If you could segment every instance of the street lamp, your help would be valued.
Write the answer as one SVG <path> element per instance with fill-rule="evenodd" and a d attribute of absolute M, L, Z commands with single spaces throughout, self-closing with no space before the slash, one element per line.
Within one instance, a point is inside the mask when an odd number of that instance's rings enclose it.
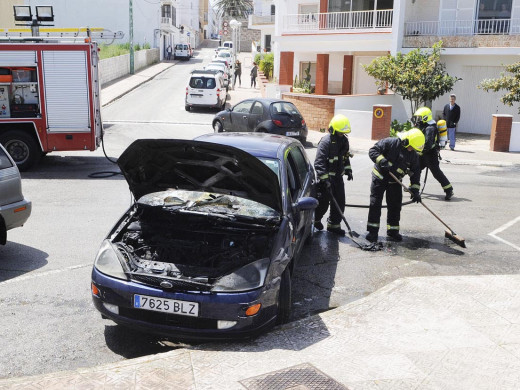
<path fill-rule="evenodd" d="M 232 29 L 232 33 L 233 51 L 233 65 L 236 72 L 236 68 L 237 46 L 237 31 L 240 27 L 242 23 L 234 19 L 232 19 L 229 23 L 229 24 Z"/>

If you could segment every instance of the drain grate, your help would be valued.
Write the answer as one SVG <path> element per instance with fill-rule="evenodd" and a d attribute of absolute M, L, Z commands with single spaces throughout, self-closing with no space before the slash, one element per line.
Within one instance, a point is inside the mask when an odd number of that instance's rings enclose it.
<path fill-rule="evenodd" d="M 265 374 L 257 377 L 246 379 L 240 382 L 247 390 L 338 390 L 349 390 L 345 386 L 334 380 L 310 364 L 303 364 Z"/>

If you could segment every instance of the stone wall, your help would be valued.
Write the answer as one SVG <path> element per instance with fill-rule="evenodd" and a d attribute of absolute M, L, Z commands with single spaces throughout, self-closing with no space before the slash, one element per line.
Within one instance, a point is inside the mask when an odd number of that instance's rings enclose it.
<path fill-rule="evenodd" d="M 432 45 L 442 39 L 443 44 L 443 48 L 466 48 L 495 47 L 499 48 L 508 47 L 520 47 L 520 35 L 473 35 L 471 36 L 405 36 L 403 42 L 403 47 L 414 48 L 425 48 L 432 47 Z"/>
<path fill-rule="evenodd" d="M 252 45 L 252 41 L 256 41 L 260 45 L 261 35 L 261 30 L 256 30 L 248 29 L 248 19 L 235 19 L 242 23 L 239 36 L 240 40 L 240 52 L 251 52 Z M 222 42 L 227 41 L 232 41 L 232 30 L 230 26 L 229 27 L 229 22 L 232 18 L 227 17 L 225 20 L 228 24 L 228 33 L 224 35 L 224 30 L 222 29 L 223 32 L 222 37 Z"/>
<path fill-rule="evenodd" d="M 298 109 L 303 116 L 309 129 L 314 130 L 326 129 L 335 112 L 335 99 L 332 97 L 318 95 L 289 93 L 282 93 L 282 99 L 292 102 Z"/>
<path fill-rule="evenodd" d="M 100 85 L 102 86 L 107 83 L 114 80 L 129 74 L 130 72 L 130 54 L 104 59 L 99 62 L 99 71 Z M 134 52 L 134 71 L 144 68 L 155 63 L 159 62 L 159 51 L 158 47 L 153 49 L 141 50 Z"/>

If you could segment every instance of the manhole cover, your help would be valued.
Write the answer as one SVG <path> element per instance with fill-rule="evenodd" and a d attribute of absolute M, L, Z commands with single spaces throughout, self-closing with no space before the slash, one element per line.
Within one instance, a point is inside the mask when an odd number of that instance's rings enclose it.
<path fill-rule="evenodd" d="M 240 382 L 247 390 L 348 390 L 346 387 L 331 378 L 310 364 L 300 365 L 269 373 L 256 377 L 246 379 Z"/>

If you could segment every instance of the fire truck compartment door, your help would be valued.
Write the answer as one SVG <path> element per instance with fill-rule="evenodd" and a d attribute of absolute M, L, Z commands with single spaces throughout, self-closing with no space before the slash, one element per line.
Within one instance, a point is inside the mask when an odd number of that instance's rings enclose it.
<path fill-rule="evenodd" d="M 43 67 L 45 95 L 45 102 L 47 117 L 47 127 L 49 133 L 72 132 L 90 132 L 90 107 L 88 79 L 87 52 L 79 51 L 43 51 Z"/>
<path fill-rule="evenodd" d="M 35 51 L 18 51 L 0 50 L 0 67 L 21 67 L 25 66 L 30 67 L 35 67 L 37 63 Z"/>

